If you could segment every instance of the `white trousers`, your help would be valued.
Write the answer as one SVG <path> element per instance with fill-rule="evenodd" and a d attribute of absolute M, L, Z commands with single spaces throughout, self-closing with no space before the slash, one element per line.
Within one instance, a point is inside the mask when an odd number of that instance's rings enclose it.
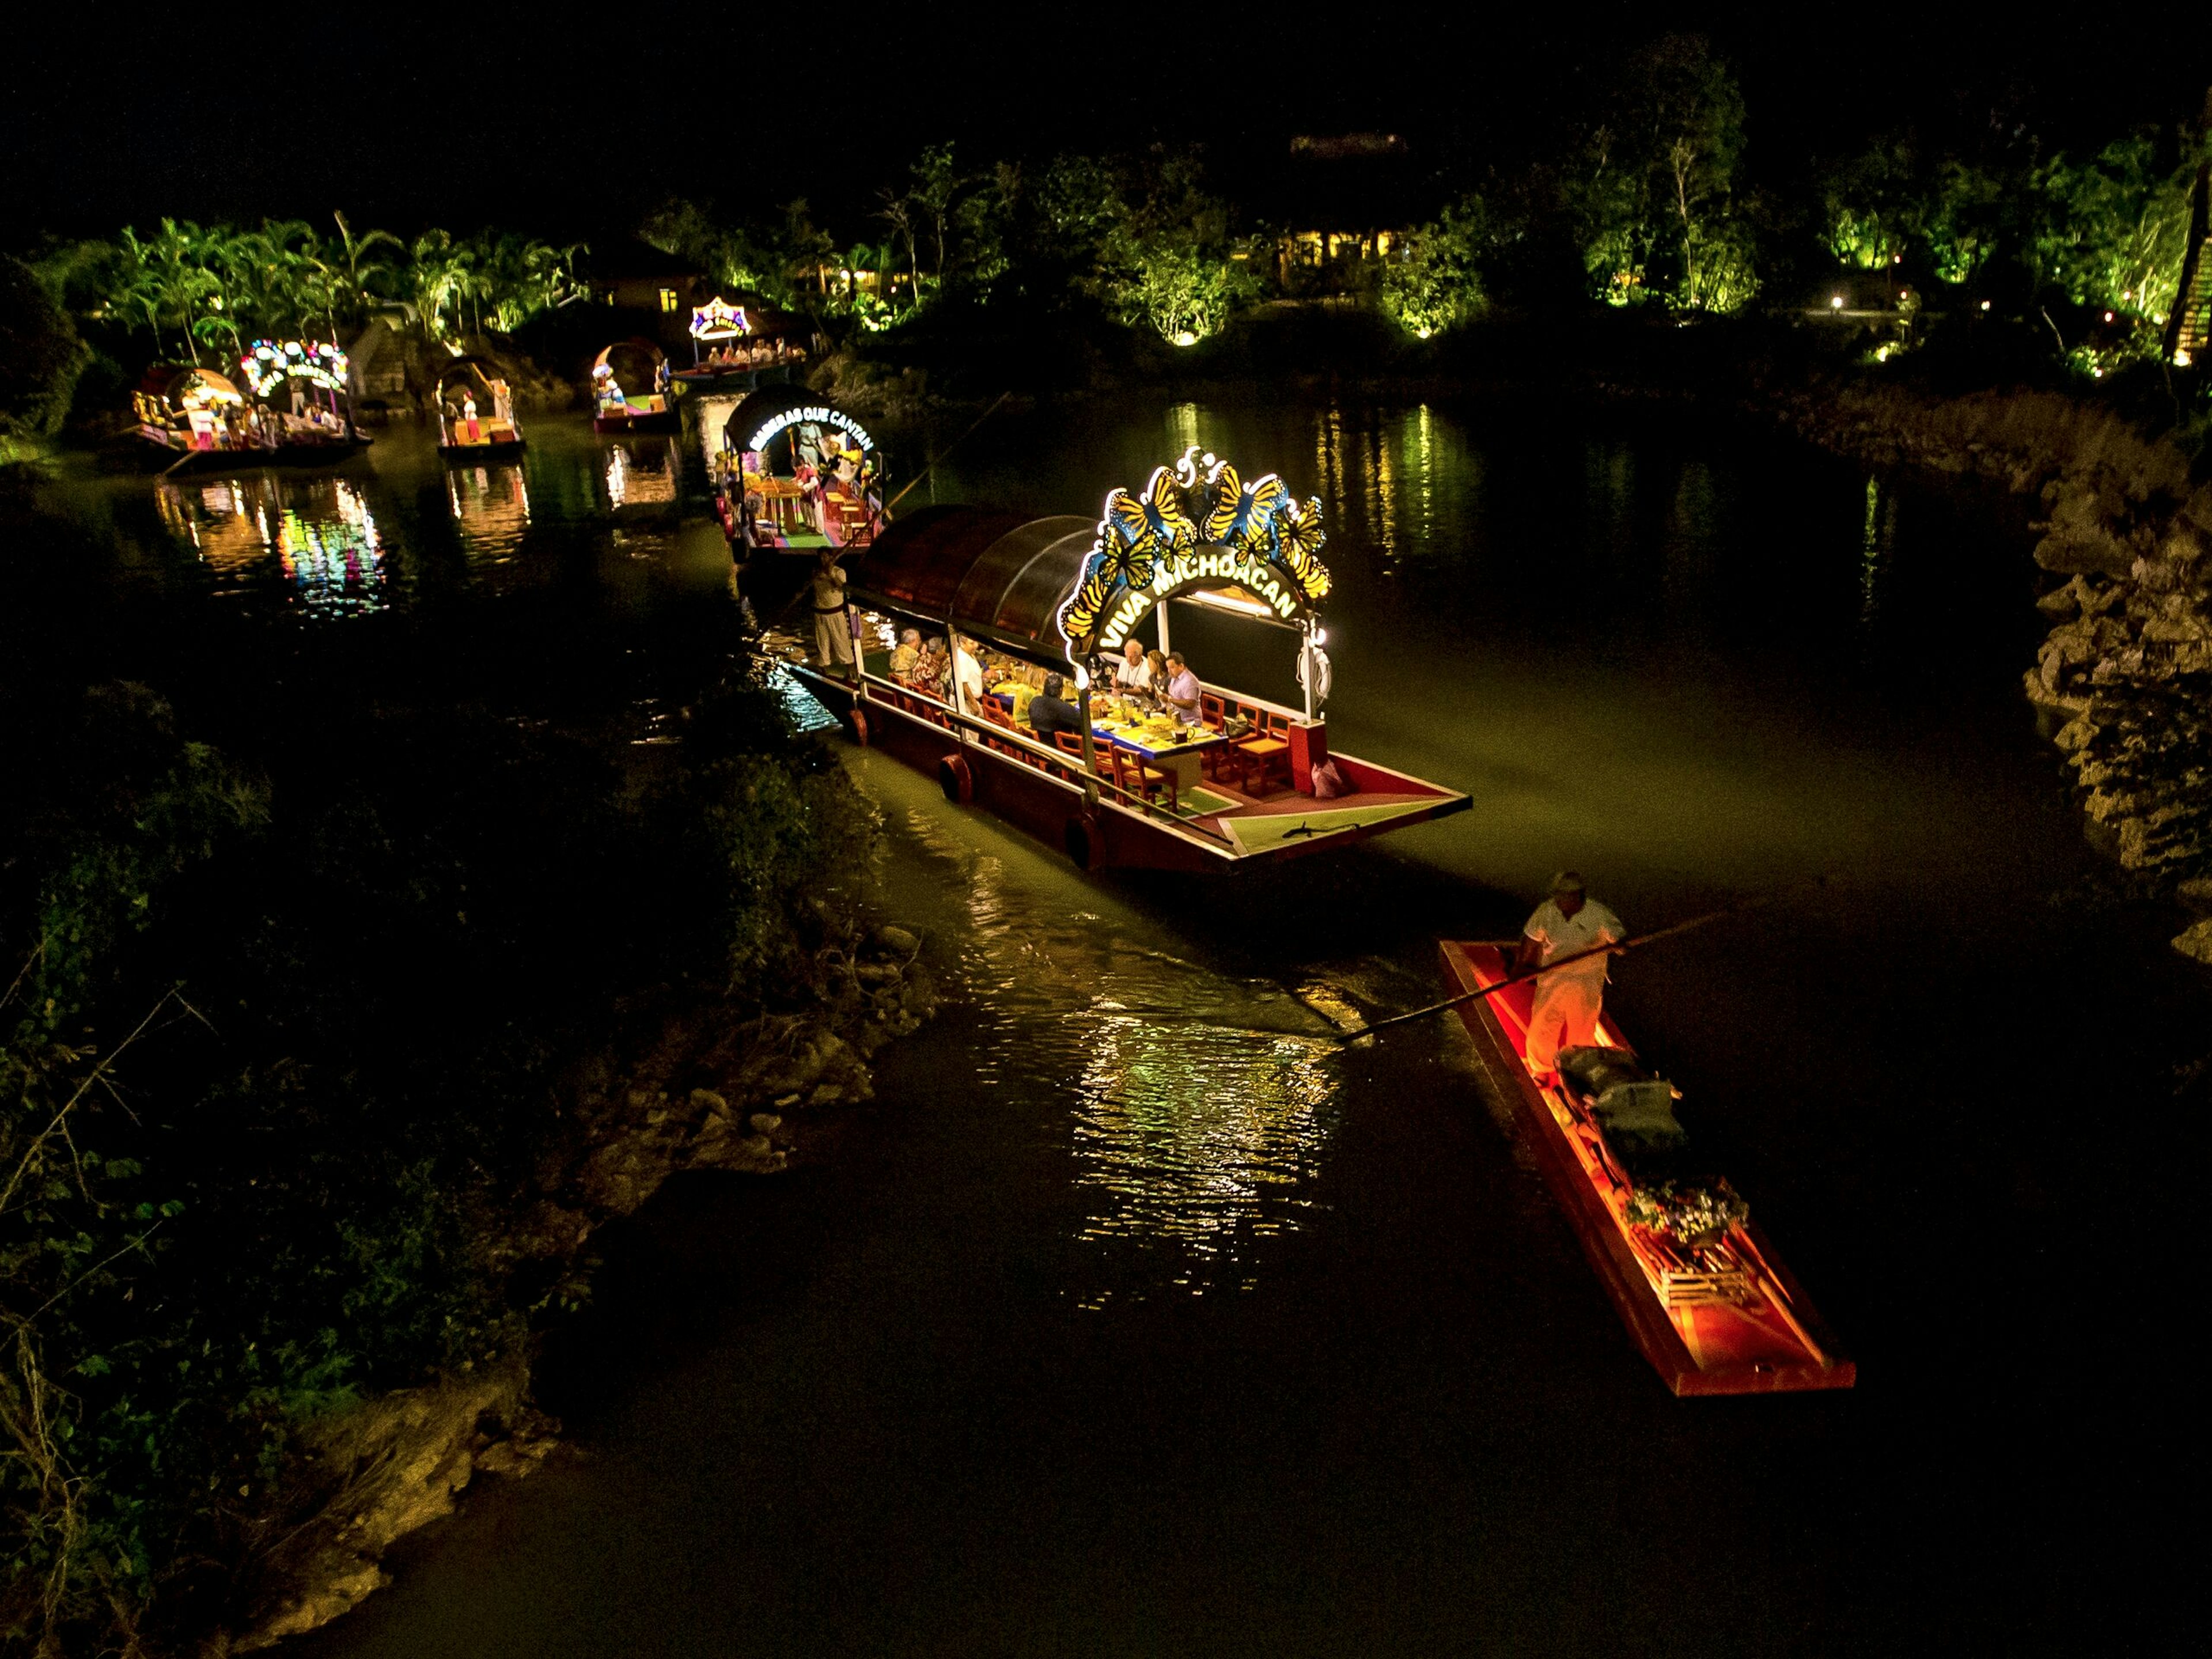
<path fill-rule="evenodd" d="M 814 617 L 816 654 L 819 665 L 826 666 L 832 663 L 848 664 L 853 660 L 850 627 L 846 611 L 840 610 L 830 612 L 816 611 Z"/>
<path fill-rule="evenodd" d="M 1528 1062 L 1534 1072 L 1544 1073 L 1556 1070 L 1557 1055 L 1561 1049 L 1592 1044 L 1601 1006 L 1603 981 L 1558 972 L 1541 975 L 1536 981 L 1526 1049 Z"/>

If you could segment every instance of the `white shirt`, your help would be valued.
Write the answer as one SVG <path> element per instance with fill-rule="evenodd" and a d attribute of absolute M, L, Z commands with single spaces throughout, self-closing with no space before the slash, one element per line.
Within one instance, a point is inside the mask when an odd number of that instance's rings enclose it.
<path fill-rule="evenodd" d="M 1607 943 L 1617 943 L 1626 937 L 1620 920 L 1605 906 L 1588 898 L 1571 918 L 1562 914 L 1556 902 L 1548 898 L 1532 915 L 1524 928 L 1524 936 L 1540 944 L 1540 966 Z M 1609 956 L 1598 954 L 1557 970 L 1559 977 L 1600 988 L 1607 981 Z"/>
<path fill-rule="evenodd" d="M 1117 665 L 1114 677 L 1115 684 L 1125 690 L 1141 692 L 1150 690 L 1151 675 L 1148 663 L 1140 656 L 1133 665 L 1125 659 Z"/>
<path fill-rule="evenodd" d="M 980 665 L 975 659 L 963 649 L 956 646 L 953 649 L 953 673 L 958 704 L 963 709 L 973 712 L 980 704 L 983 692 L 983 680 Z"/>

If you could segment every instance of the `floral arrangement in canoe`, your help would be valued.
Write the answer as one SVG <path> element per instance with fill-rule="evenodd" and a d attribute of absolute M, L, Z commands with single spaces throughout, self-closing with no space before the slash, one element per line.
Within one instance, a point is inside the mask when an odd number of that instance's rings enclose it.
<path fill-rule="evenodd" d="M 1096 538 L 1075 591 L 1059 612 L 1060 629 L 1071 644 L 1090 641 L 1120 594 L 1150 585 L 1160 561 L 1206 546 L 1224 547 L 1267 562 L 1310 607 L 1328 595 L 1330 575 L 1319 556 L 1327 539 L 1318 497 L 1298 503 L 1281 479 L 1273 473 L 1245 483 L 1232 464 L 1193 445 L 1174 467 L 1158 466 L 1140 493 L 1116 487 L 1106 498 Z"/>
<path fill-rule="evenodd" d="M 1748 1218 L 1748 1206 L 1723 1178 L 1716 1178 L 1708 1183 L 1657 1182 L 1638 1187 L 1630 1194 L 1625 1212 L 1627 1222 L 1694 1249 L 1713 1245 Z"/>

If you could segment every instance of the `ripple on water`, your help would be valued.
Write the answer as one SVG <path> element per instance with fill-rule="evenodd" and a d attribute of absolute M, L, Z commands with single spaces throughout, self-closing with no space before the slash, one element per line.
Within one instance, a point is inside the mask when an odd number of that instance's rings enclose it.
<path fill-rule="evenodd" d="M 1079 906 L 1087 891 L 1030 893 L 1010 875 L 1006 860 L 953 841 L 939 813 L 920 809 L 902 815 L 906 829 L 932 853 L 955 862 L 963 910 L 958 977 L 980 1016 L 973 1051 L 976 1085 L 1054 1103 L 1046 1133 L 1064 1138 L 1072 1163 L 1070 1215 L 1080 1279 L 1067 1291 L 1086 1310 L 1169 1286 L 1192 1293 L 1253 1287 L 1257 1242 L 1296 1231 L 1317 1202 L 1310 1193 L 1333 1136 L 1337 1075 L 1324 1024 L 1270 982 L 1234 978 L 1143 943 L 1141 919 Z"/>

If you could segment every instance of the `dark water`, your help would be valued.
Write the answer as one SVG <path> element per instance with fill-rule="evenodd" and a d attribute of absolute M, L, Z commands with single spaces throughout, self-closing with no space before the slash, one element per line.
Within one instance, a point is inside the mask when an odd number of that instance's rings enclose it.
<path fill-rule="evenodd" d="M 872 754 L 851 761 L 886 817 L 885 904 L 921 927 L 953 1006 L 879 1065 L 879 1099 L 817 1130 L 817 1161 L 778 1182 L 688 1177 L 608 1235 L 595 1310 L 550 1336 L 541 1377 L 576 1453 L 404 1546 L 395 1588 L 302 1648 L 335 1655 L 2109 1652 L 2142 1649 L 2170 1601 L 2186 1536 L 2164 1519 L 2188 1413 L 2182 1207 L 2161 1176 L 2203 1150 L 2176 1088 L 2212 1041 L 2208 988 L 2092 855 L 2017 690 L 2039 631 L 2024 546 L 1999 506 L 1940 500 L 1742 433 L 1486 410 L 1192 407 L 1008 421 L 956 454 L 938 494 L 1079 513 L 1197 441 L 1328 505 L 1337 745 L 1469 790 L 1474 811 L 1340 858 L 1223 886 L 1091 881 Z M 1758 919 L 1705 930 L 1621 964 L 1614 1006 L 1680 1086 L 1692 1138 L 1742 1190 L 1862 1365 L 1854 1394 L 1677 1402 L 1638 1356 L 1446 1019 L 1345 1054 L 1312 1008 L 1401 1009 L 1434 995 L 1433 939 L 1510 933 L 1552 868 L 1576 863 L 1634 927 L 1814 874 Z M 581 431 L 541 422 L 526 467 L 454 478 L 397 442 L 350 486 L 294 482 L 240 512 L 189 495 L 131 563 L 179 605 L 254 605 L 312 630 L 386 605 L 500 608 L 525 588 L 612 615 L 725 604 L 720 537 L 662 504 L 614 506 L 613 461 Z M 1209 678 L 1287 689 L 1285 647 L 1193 619 L 1176 635 Z M 84 487 L 79 509 L 139 526 L 143 503 Z M 933 434 L 891 434 L 909 471 Z"/>

